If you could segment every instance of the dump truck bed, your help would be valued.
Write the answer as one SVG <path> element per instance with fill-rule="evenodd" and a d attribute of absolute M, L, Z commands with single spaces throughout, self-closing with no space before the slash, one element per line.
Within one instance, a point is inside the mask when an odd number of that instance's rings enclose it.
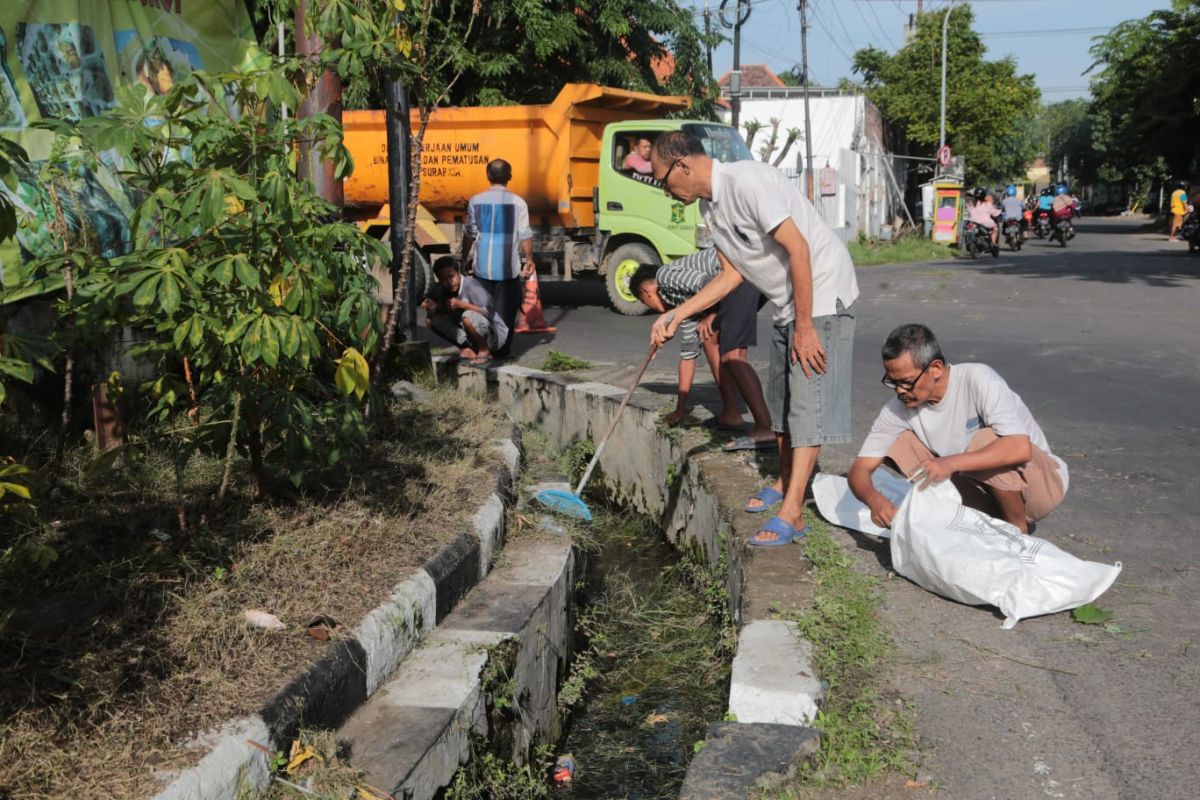
<path fill-rule="evenodd" d="M 488 187 L 484 166 L 493 159 L 503 158 L 513 166 L 513 179 L 508 187 L 528 202 L 532 224 L 576 228 L 594 227 L 593 191 L 597 185 L 603 128 L 610 122 L 635 119 L 651 119 L 689 108 L 689 97 L 663 96 L 604 87 L 594 84 L 566 84 L 552 103 L 545 105 L 441 108 L 432 113 L 424 138 L 421 171 L 421 204 L 440 222 L 463 220 L 469 198 Z M 385 118 L 383 111 L 348 111 L 343 114 L 345 141 L 355 160 L 355 172 L 344 184 L 347 205 L 378 206 L 388 202 Z M 414 135 L 419 127 L 419 118 L 414 110 L 411 121 Z"/>

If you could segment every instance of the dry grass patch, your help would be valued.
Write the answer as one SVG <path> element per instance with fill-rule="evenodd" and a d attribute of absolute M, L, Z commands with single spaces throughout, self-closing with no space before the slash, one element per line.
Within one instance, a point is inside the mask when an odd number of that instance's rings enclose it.
<path fill-rule="evenodd" d="M 469 527 L 473 512 L 493 489 L 491 470 L 500 458 L 489 443 L 510 433 L 509 422 L 483 399 L 446 390 L 436 392 L 433 406 L 397 405 L 374 423 L 371 444 L 337 470 L 310 476 L 303 491 L 255 503 L 243 492 L 185 533 L 177 532 L 175 482 L 167 454 L 151 453 L 141 465 L 94 480 L 86 477 L 86 452 L 76 453 L 68 478 L 49 506 L 59 519 L 53 544 L 61 558 L 45 572 L 3 576 L 0 598 L 0 732 L 0 798 L 122 797 L 150 795 L 172 771 L 197 760 L 203 733 L 230 717 L 250 715 L 329 645 L 305 634 L 305 624 L 321 615 L 351 627 L 444 543 Z M 220 464 L 195 457 L 189 465 L 184 495 L 192 512 L 206 507 L 220 477 Z M 278 617 L 286 627 L 273 632 L 249 626 L 242 617 L 245 609 L 261 609 Z"/>

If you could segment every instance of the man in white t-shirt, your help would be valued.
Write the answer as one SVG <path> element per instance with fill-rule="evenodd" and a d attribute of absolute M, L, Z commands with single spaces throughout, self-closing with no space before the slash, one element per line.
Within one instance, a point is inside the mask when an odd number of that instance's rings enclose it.
<path fill-rule="evenodd" d="M 793 182 L 772 166 L 752 160 L 722 163 L 708 157 L 699 138 L 683 131 L 670 131 L 657 137 L 651 155 L 654 177 L 674 199 L 687 203 L 706 198 L 705 216 L 721 262 L 721 272 L 690 299 L 654 323 L 650 338 L 659 346 L 672 337 L 681 321 L 717 303 L 745 280 L 757 287 L 775 307 L 766 398 L 781 460 L 781 479 L 752 497 L 745 510 L 758 513 L 783 500 L 776 514 L 749 541 L 754 546 L 779 546 L 804 536 L 808 529 L 803 522 L 804 491 L 822 445 L 850 442 L 851 364 L 855 322 L 854 304 L 859 292 L 850 253 Z"/>
<path fill-rule="evenodd" d="M 1022 400 L 993 369 L 981 363 L 948 364 L 933 333 L 925 325 L 907 324 L 893 330 L 881 349 L 885 370 L 883 384 L 897 393 L 881 410 L 848 473 L 851 491 L 870 508 L 874 523 L 888 529 L 897 508 L 872 485 L 872 475 L 886 457 L 920 489 L 947 479 L 953 480 L 965 504 L 1005 520 L 1028 534 L 1030 523 L 1043 518 L 1061 503 L 1069 484 L 1066 464 L 1051 452 L 1045 436 Z"/>

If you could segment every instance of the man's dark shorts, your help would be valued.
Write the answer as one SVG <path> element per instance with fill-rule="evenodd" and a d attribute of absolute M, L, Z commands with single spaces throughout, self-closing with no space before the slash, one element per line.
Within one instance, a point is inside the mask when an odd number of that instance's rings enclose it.
<path fill-rule="evenodd" d="M 754 346 L 757 342 L 756 332 L 758 311 L 765 305 L 766 300 L 756 287 L 744 280 L 733 292 L 719 302 L 714 326 L 719 332 L 719 351 L 721 355 L 734 350 Z"/>

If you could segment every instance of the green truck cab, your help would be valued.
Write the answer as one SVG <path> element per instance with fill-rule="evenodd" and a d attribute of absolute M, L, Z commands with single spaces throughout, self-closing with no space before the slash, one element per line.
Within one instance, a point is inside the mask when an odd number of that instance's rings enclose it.
<path fill-rule="evenodd" d="M 646 309 L 629 290 L 629 280 L 641 263 L 667 263 L 711 244 L 701 214 L 699 202 L 686 205 L 669 196 L 652 176 L 640 174 L 624 166 L 625 159 L 640 137 L 653 139 L 665 131 L 683 130 L 698 136 L 710 157 L 725 162 L 748 159 L 753 156 L 735 128 L 717 123 L 671 119 L 658 120 L 639 120 L 611 123 L 604 128 L 597 191 L 595 196 L 596 226 L 604 254 L 600 270 L 603 274 L 609 299 L 615 309 L 624 314 L 642 314 Z"/>

